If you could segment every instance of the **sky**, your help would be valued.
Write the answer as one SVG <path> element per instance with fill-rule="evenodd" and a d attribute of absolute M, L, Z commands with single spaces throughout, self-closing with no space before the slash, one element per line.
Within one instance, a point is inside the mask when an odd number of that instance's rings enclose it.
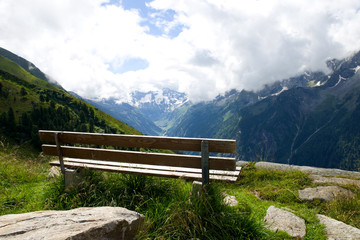
<path fill-rule="evenodd" d="M 306 71 L 328 71 L 325 60 L 348 57 L 360 49 L 360 0 L 179 0 L 10 0 L 0 0 L 0 46 L 29 60 L 68 90 L 90 99 L 115 98 L 121 101 L 127 101 L 132 91 L 151 91 L 167 88 L 187 93 L 193 102 L 209 100 L 232 89 L 259 90 L 266 84 L 300 74 Z"/>

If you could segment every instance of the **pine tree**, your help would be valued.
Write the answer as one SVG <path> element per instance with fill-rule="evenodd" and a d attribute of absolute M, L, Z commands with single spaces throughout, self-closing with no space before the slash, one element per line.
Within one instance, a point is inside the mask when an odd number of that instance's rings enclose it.
<path fill-rule="evenodd" d="M 27 93 L 24 87 L 22 87 L 20 91 L 20 94 L 21 96 L 25 96 Z"/>
<path fill-rule="evenodd" d="M 89 132 L 94 132 L 94 120 L 91 118 L 90 117 L 89 124 Z"/>
<path fill-rule="evenodd" d="M 14 130 L 16 125 L 15 121 L 15 117 L 14 112 L 11 106 L 8 111 L 8 116 L 7 118 L 8 122 L 7 120 L 8 126 L 10 131 L 13 131 Z"/>

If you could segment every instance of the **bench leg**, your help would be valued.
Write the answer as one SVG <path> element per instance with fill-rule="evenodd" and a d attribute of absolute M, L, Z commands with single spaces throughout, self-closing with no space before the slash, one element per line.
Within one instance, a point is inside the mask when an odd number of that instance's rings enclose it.
<path fill-rule="evenodd" d="M 204 139 L 201 143 L 201 156 L 202 174 L 202 184 L 205 186 L 209 184 L 209 142 L 205 140 Z"/>
<path fill-rule="evenodd" d="M 84 170 L 82 169 L 65 169 L 65 189 L 69 189 L 71 187 L 77 187 L 81 182 L 84 178 Z"/>

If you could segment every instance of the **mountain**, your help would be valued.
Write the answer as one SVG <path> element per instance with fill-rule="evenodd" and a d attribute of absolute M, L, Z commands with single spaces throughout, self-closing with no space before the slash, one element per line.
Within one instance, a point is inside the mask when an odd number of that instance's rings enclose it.
<path fill-rule="evenodd" d="M 166 118 L 167 114 L 182 106 L 187 104 L 189 102 L 188 98 L 185 93 L 179 92 L 167 88 L 158 91 L 154 91 L 142 92 L 136 91 L 131 94 L 131 99 L 128 103 L 133 106 L 139 109 L 142 113 L 146 115 L 154 122 L 156 122 L 165 118 Z"/>
<path fill-rule="evenodd" d="M 177 122 L 186 111 L 191 104 L 185 94 L 169 89 L 162 89 L 164 90 L 143 92 L 138 91 L 132 92 L 130 100 L 126 102 L 122 102 L 114 98 L 94 100 L 84 98 L 84 100 L 120 120 L 137 129 L 145 134 L 152 135 L 159 135 L 163 133 Z"/>
<path fill-rule="evenodd" d="M 243 160 L 254 161 L 262 160 L 293 164 L 358 170 L 360 166 L 360 73 L 360 53 L 356 53 L 353 57 L 342 60 L 333 60 L 327 62 L 333 71 L 329 76 L 322 73 L 304 73 L 303 75 L 275 83 L 258 92 L 239 91 L 234 90 L 207 103 L 200 103 L 190 107 L 180 122 L 166 133 L 175 136 L 232 138 L 237 139 L 238 147 L 238 158 Z"/>
<path fill-rule="evenodd" d="M 10 60 L 15 63 L 21 67 L 26 71 L 34 76 L 38 78 L 46 81 L 51 83 L 59 88 L 62 88 L 56 81 L 51 79 L 44 73 L 32 63 L 25 59 L 5 49 L 0 47 L 0 56 L 2 56 Z"/>
<path fill-rule="evenodd" d="M 146 116 L 158 126 L 162 131 L 162 133 L 165 133 L 167 129 L 171 128 L 182 116 L 186 111 L 188 107 L 192 105 L 185 93 L 178 92 L 167 88 L 157 91 L 142 92 L 136 91 L 131 94 L 131 101 L 129 101 L 129 104 L 137 108 L 140 112 Z"/>
<path fill-rule="evenodd" d="M 121 103 L 117 102 L 117 100 L 113 98 L 110 98 L 106 100 L 104 99 L 96 101 L 95 100 L 85 99 L 83 100 L 89 103 L 101 110 L 109 114 L 119 120 L 123 122 L 145 134 L 150 135 L 159 135 L 162 130 L 151 120 L 138 109 L 135 107 L 127 103 Z"/>
<path fill-rule="evenodd" d="M 135 134 L 141 134 L 140 132 L 117 120 L 105 113 L 85 102 L 72 96 L 62 88 L 52 83 L 34 76 L 12 60 L 0 55 L 0 135 L 5 135 L 17 142 L 30 142 L 38 148 L 40 144 L 37 130 L 42 129 L 72 131 L 82 131 Z"/>
<path fill-rule="evenodd" d="M 293 164 L 306 165 L 321 167 L 339 168 L 351 170 L 358 170 L 360 166 L 360 130 L 359 126 L 360 118 L 360 77 L 359 72 L 360 52 L 337 67 L 323 86 L 315 88 L 294 88 L 283 93 L 278 96 L 269 98 L 241 111 L 242 119 L 236 127 L 238 133 L 232 136 L 238 139 L 240 158 L 249 159 L 262 158 L 271 161 Z"/>
<path fill-rule="evenodd" d="M 299 76 L 290 78 L 282 81 L 278 81 L 270 85 L 265 85 L 262 90 L 255 92 L 243 90 L 240 92 L 234 89 L 222 95 L 217 96 L 213 101 L 199 103 L 191 106 L 178 122 L 166 132 L 167 135 L 172 136 L 203 137 L 229 138 L 234 136 L 237 130 L 236 126 L 242 118 L 240 110 L 246 107 L 251 106 L 260 101 L 269 97 L 280 95 L 283 92 L 296 87 L 319 86 L 325 84 L 327 78 L 323 73 L 317 72 L 315 73 L 307 72 Z"/>

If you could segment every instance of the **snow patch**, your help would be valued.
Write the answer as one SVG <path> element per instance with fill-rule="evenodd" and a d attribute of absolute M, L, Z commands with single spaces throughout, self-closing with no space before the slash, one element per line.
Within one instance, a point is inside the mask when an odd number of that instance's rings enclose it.
<path fill-rule="evenodd" d="M 288 90 L 288 87 L 284 86 L 285 87 L 281 88 L 283 89 L 278 92 L 270 95 L 273 96 L 277 96 L 283 92 Z"/>
<path fill-rule="evenodd" d="M 340 75 L 339 74 L 339 78 L 338 82 L 332 87 L 336 87 L 339 83 L 340 85 L 340 83 L 342 80 L 346 81 L 347 79 L 343 77 Z"/>
<path fill-rule="evenodd" d="M 359 71 L 360 67 L 360 65 L 354 68 L 351 69 L 354 70 L 355 74 L 356 73 Z"/>

